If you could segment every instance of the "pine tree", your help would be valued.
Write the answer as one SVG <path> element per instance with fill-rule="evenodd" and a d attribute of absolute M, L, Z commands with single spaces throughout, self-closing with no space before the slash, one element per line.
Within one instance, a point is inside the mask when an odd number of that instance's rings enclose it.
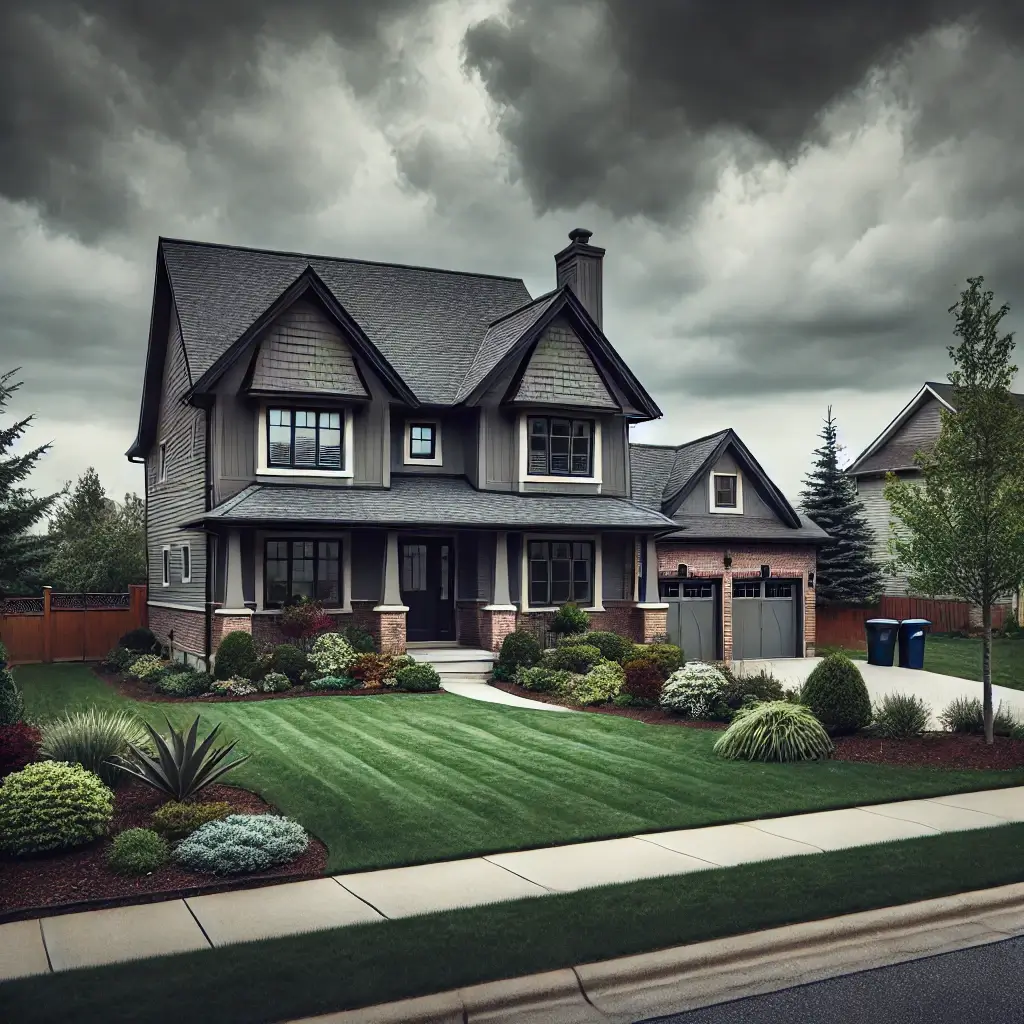
<path fill-rule="evenodd" d="M 60 493 L 38 498 L 24 483 L 41 457 L 51 448 L 49 443 L 20 454 L 13 454 L 11 450 L 26 432 L 34 417 L 30 416 L 6 426 L 1 424 L 10 398 L 21 386 L 21 382 L 12 382 L 16 369 L 0 375 L 0 593 L 15 593 L 24 588 L 27 580 L 37 577 L 46 556 L 48 541 L 46 536 L 28 532 L 32 527 L 44 519 Z"/>
<path fill-rule="evenodd" d="M 830 406 L 820 436 L 823 443 L 814 453 L 815 461 L 812 471 L 805 477 L 805 486 L 801 496 L 801 507 L 805 514 L 830 535 L 830 540 L 818 549 L 816 577 L 816 599 L 818 603 L 871 603 L 882 589 L 881 568 L 871 555 L 871 532 L 864 517 L 863 506 L 857 496 L 854 481 L 843 473 L 839 466 L 840 448 L 835 420 Z"/>

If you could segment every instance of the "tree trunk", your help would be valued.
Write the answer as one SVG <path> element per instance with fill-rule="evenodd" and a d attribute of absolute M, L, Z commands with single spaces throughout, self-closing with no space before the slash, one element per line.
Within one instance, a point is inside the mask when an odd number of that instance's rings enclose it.
<path fill-rule="evenodd" d="M 993 725 L 993 700 L 991 670 L 992 629 L 992 615 L 991 602 L 987 601 L 982 609 L 983 627 L 983 663 L 982 667 L 983 683 L 984 730 L 986 744 L 993 744 L 994 740 Z"/>

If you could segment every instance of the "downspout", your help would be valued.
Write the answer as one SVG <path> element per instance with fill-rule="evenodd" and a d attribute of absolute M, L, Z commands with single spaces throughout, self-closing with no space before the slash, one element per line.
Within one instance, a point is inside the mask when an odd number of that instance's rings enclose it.
<path fill-rule="evenodd" d="M 208 527 L 205 532 L 206 567 L 205 580 L 205 635 L 204 640 L 206 668 L 210 669 L 212 654 L 213 586 L 213 573 L 215 569 L 212 563 L 211 554 L 212 545 L 210 532 Z M 213 479 L 211 463 L 212 445 L 211 433 L 212 419 L 212 405 L 207 405 L 205 412 L 204 468 L 204 499 L 205 511 L 210 512 L 213 506 Z"/>

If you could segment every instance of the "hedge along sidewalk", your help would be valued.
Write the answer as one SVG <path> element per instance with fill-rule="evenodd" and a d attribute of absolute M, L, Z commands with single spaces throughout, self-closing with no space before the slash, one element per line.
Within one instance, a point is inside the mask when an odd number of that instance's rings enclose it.
<path fill-rule="evenodd" d="M 66 914 L 0 926 L 0 979 L 214 947 L 317 930 L 406 917 L 649 878 L 676 876 L 743 864 L 959 831 L 984 829 L 1024 820 L 1024 787 L 822 812 L 498 854 L 469 859 L 351 874 L 119 908 Z"/>
<path fill-rule="evenodd" d="M 71 1006 L 76 1024 L 133 1024 L 143 1015 L 149 1024 L 278 1022 L 352 1009 L 716 939 L 1024 881 L 1024 823 L 988 828 L 982 835 L 960 832 L 695 873 L 682 886 L 677 878 L 662 878 L 415 917 L 0 983 L 0 1019 L 36 1024 L 66 1020 Z"/>

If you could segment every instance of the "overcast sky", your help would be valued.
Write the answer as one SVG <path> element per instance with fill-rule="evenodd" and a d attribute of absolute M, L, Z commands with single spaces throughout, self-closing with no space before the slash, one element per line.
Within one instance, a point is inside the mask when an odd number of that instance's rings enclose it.
<path fill-rule="evenodd" d="M 1017 327 L 1024 298 L 1024 3 L 944 0 L 578 0 L 182 0 L 160 5 L 129 0 L 4 0 L 0 13 L 0 368 L 23 367 L 16 412 L 38 414 L 29 440 L 55 442 L 31 483 L 46 492 L 94 465 L 112 495 L 142 488 L 141 472 L 123 458 L 136 430 L 158 235 L 519 275 L 536 295 L 554 286 L 553 256 L 576 225 L 588 228 L 605 248 L 605 331 L 660 404 L 666 416 L 634 432 L 637 440 L 678 443 L 732 425 L 788 495 L 796 499 L 826 406 L 832 405 L 850 456 L 869 442 L 927 378 L 945 380 L 952 319 L 946 311 L 971 275 L 983 274 Z"/>

